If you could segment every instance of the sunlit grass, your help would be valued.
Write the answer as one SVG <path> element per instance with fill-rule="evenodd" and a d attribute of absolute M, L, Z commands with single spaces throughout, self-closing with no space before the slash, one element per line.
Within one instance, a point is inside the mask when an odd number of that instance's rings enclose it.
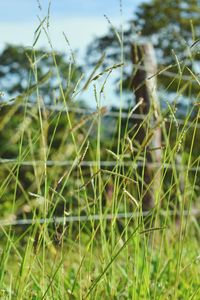
<path fill-rule="evenodd" d="M 99 72 L 96 66 L 92 75 L 84 74 L 88 79 L 82 88 L 93 88 L 96 111 L 86 116 L 70 112 L 69 108 L 74 102 L 74 94 L 67 98 L 62 84 L 59 85 L 61 110 L 51 110 L 41 99 L 37 70 L 37 59 L 35 49 L 33 53 L 32 71 L 35 77 L 35 84 L 36 101 L 30 105 L 29 91 L 16 99 L 12 106 L 5 106 L 0 127 L 1 132 L 6 132 L 7 142 L 6 147 L 12 149 L 16 156 L 2 162 L 0 172 L 1 219 L 8 223 L 0 223 L 1 250 L 0 273 L 0 298 L 7 299 L 200 299 L 199 275 L 199 247 L 200 233 L 198 209 L 199 175 L 199 157 L 197 148 L 199 129 L 199 114 L 198 107 L 192 108 L 180 126 L 173 105 L 168 104 L 168 110 L 160 113 L 157 124 L 152 125 L 153 108 L 140 124 L 147 128 L 146 136 L 142 145 L 135 142 L 136 131 L 128 112 L 125 122 L 122 116 L 123 70 L 123 34 L 118 34 L 122 54 L 120 62 L 109 69 Z M 119 115 L 115 120 L 112 136 L 106 136 L 106 110 L 100 106 L 109 71 L 120 67 L 121 73 L 118 98 L 122 99 Z M 152 181 L 146 185 L 144 167 L 149 144 L 157 126 L 161 127 L 163 139 L 162 160 L 161 165 L 155 165 Z M 154 207 L 147 212 L 142 210 L 142 201 L 147 190 L 154 190 Z M 43 21 L 37 31 L 44 30 L 50 45 L 59 81 L 59 69 L 53 47 Z M 24 219 L 33 220 L 33 224 L 19 225 L 8 225 Z M 114 166 L 102 166 L 102 161 L 114 161 Z M 190 114 L 197 109 L 196 117 L 190 122 Z M 73 216 L 77 217 L 75 221 L 64 221 Z M 153 189 L 159 176 L 159 187 Z M 57 222 L 56 217 L 63 217 L 63 222 Z M 85 167 L 83 161 L 93 161 Z M 82 220 L 81 216 L 88 216 L 88 220 Z M 124 214 L 123 218 L 118 218 L 120 212 Z M 68 80 L 72 80 L 70 70 Z M 54 161 L 67 163 L 60 165 Z"/>

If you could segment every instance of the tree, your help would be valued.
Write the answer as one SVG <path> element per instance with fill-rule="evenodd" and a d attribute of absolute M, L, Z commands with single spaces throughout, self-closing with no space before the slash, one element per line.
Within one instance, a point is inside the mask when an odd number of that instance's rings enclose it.
<path fill-rule="evenodd" d="M 61 97 L 60 86 L 61 85 L 65 95 L 66 100 L 70 99 L 76 84 L 81 75 L 81 68 L 76 66 L 74 62 L 67 62 L 66 57 L 63 53 L 55 53 L 46 51 L 41 49 L 39 50 L 34 50 L 31 48 L 27 48 L 20 46 L 7 45 L 0 55 L 0 77 L 1 81 L 0 86 L 0 91 L 4 93 L 8 97 L 14 97 L 25 92 L 31 88 L 29 87 L 36 85 L 42 81 L 40 88 L 40 96 L 42 96 L 45 102 L 52 103 L 55 98 L 57 99 Z M 33 93 L 30 100 L 34 101 L 36 95 Z"/>
<path fill-rule="evenodd" d="M 156 54 L 158 65 L 158 69 L 162 69 L 168 66 L 173 65 L 166 72 L 161 73 L 158 77 L 159 87 L 165 88 L 169 92 L 173 92 L 177 90 L 177 86 L 182 87 L 187 83 L 187 87 L 183 92 L 187 97 L 190 93 L 195 94 L 199 91 L 199 86 L 192 76 L 188 68 L 196 74 L 195 63 L 200 57 L 200 55 L 198 39 L 200 35 L 200 20 L 199 16 L 200 10 L 200 0 L 180 0 L 170 1 L 153 0 L 139 5 L 132 19 L 128 24 L 128 28 L 124 33 L 124 60 L 126 66 L 124 72 L 124 88 L 128 90 L 132 90 L 131 82 L 134 71 L 130 68 L 131 62 L 131 43 L 135 44 L 148 41 L 152 42 L 156 50 Z M 106 50 L 107 54 L 104 66 L 120 60 L 121 51 L 116 34 L 111 27 L 109 32 L 102 37 L 96 39 L 88 46 L 87 58 L 89 58 L 89 63 L 94 63 L 94 58 Z M 184 76 L 188 76 L 189 80 L 185 80 Z M 177 79 L 174 77 L 173 73 L 177 75 Z"/>
<path fill-rule="evenodd" d="M 16 134 L 14 143 L 8 142 L 14 131 L 18 132 L 25 127 L 33 129 L 37 122 L 32 122 L 33 118 L 33 115 L 38 115 L 37 101 L 39 96 L 45 104 L 63 103 L 64 99 L 70 104 L 75 87 L 81 75 L 81 68 L 76 66 L 74 60 L 72 63 L 67 61 L 66 56 L 62 53 L 55 53 L 46 51 L 41 49 L 37 50 L 20 46 L 7 45 L 0 55 L 0 92 L 5 94 L 2 98 L 0 105 L 0 149 L 1 147 L 0 157 L 16 157 L 18 152 L 18 142 L 20 138 L 20 134 Z M 23 107 L 25 100 L 31 102 L 31 107 L 28 109 L 26 121 L 26 125 L 20 125 L 25 107 Z M 66 121 L 64 117 L 62 117 L 59 124 L 59 129 L 62 131 L 66 131 Z M 53 148 L 56 149 L 60 142 L 59 138 L 57 144 L 55 142 Z M 49 133 L 52 129 L 49 125 Z M 13 101 L 7 101 L 12 98 Z M 13 105 L 6 105 L 10 103 Z"/>
<path fill-rule="evenodd" d="M 76 66 L 74 62 L 67 61 L 66 56 L 61 53 L 55 53 L 42 50 L 36 50 L 19 46 L 7 45 L 0 55 L 0 91 L 5 93 L 5 100 L 0 102 L 0 160 L 16 160 L 19 156 L 19 146 L 24 160 L 39 161 L 44 160 L 44 152 L 48 153 L 48 159 L 53 160 L 73 159 L 76 154 L 75 147 L 71 137 L 71 125 L 76 122 L 73 112 L 70 116 L 71 124 L 66 117 L 66 111 L 61 107 L 60 111 L 52 109 L 47 105 L 38 105 L 40 98 L 47 104 L 53 104 L 58 101 L 62 104 L 64 96 L 69 105 L 73 95 L 73 92 L 81 75 L 81 68 Z M 22 191 L 33 191 L 37 193 L 39 189 L 43 189 L 43 169 L 38 165 L 36 180 L 32 179 L 34 175 L 32 165 L 24 166 L 22 164 L 19 169 L 18 180 L 20 187 L 17 192 L 17 199 L 15 209 L 21 213 L 24 210 L 22 204 L 26 203 L 27 199 Z M 10 207 L 8 204 L 12 197 L 15 187 L 15 182 L 11 179 L 9 182 L 9 187 L 6 191 L 5 201 L 1 195 L 1 214 L 9 213 Z M 0 174 L 1 178 L 8 178 L 9 171 L 14 176 L 17 169 L 15 163 L 10 166 L 6 161 L 1 161 Z M 63 168 L 56 167 L 48 171 L 48 180 L 55 182 L 57 175 L 63 173 Z M 31 210 L 30 215 L 37 208 L 30 205 Z M 83 139 L 83 135 L 79 134 L 77 140 Z M 63 207 L 63 202 L 55 207 Z M 22 105 L 28 101 L 30 106 Z M 71 178 L 67 184 L 71 185 Z M 14 101 L 6 101 L 10 98 Z M 56 172 L 51 170 L 56 168 Z M 40 180 L 40 187 L 38 183 Z"/>

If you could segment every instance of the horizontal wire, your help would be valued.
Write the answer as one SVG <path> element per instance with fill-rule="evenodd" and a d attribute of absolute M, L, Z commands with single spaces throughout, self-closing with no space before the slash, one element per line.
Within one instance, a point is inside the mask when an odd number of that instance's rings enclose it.
<path fill-rule="evenodd" d="M 170 69 L 170 66 L 166 66 L 168 67 L 164 67 L 156 72 L 155 74 L 148 78 L 146 78 L 147 80 L 160 75 L 164 75 L 165 77 L 169 77 L 175 79 L 181 79 L 185 81 L 189 81 L 195 83 L 197 83 L 197 81 L 192 78 L 194 77 L 187 75 L 180 75 L 176 73 L 168 71 L 166 71 L 166 68 Z M 135 64 L 130 64 L 135 67 L 136 67 L 136 69 L 144 71 L 146 71 L 146 67 L 144 66 L 139 65 Z M 173 67 L 176 65 L 171 65 L 171 67 Z M 199 75 L 198 73 L 197 76 Z"/>
<path fill-rule="evenodd" d="M 145 211 L 143 212 L 130 212 L 114 214 L 100 215 L 99 214 L 86 216 L 86 215 L 61 217 L 44 218 L 38 219 L 29 219 L 7 220 L 0 220 L 0 227 L 11 226 L 31 225 L 38 224 L 51 224 L 49 223 L 64 224 L 74 222 L 92 221 L 105 220 L 121 219 L 134 218 L 147 216 L 152 214 L 154 213 L 149 211 Z M 168 216 L 199 216 L 200 214 L 200 210 L 198 209 L 193 209 L 190 211 L 176 211 L 168 210 L 170 211 L 164 210 L 162 210 L 158 211 L 159 215 L 167 217 Z"/>
<path fill-rule="evenodd" d="M 89 167 L 96 167 L 99 162 L 93 161 L 81 161 L 80 163 L 72 160 L 46 160 L 48 161 L 37 160 L 21 161 L 17 159 L 4 159 L 0 158 L 0 164 L 14 164 L 24 166 L 42 165 L 51 166 L 70 166 L 74 165 L 74 167 L 78 166 Z M 145 166 L 149 166 L 151 168 L 157 168 L 161 167 L 171 169 L 176 168 L 176 170 L 182 171 L 186 170 L 191 171 L 200 171 L 200 167 L 191 167 L 191 168 L 187 166 L 178 164 L 174 164 L 174 165 L 166 163 L 147 163 L 137 162 L 137 163 L 130 161 L 100 161 L 100 167 L 113 167 L 117 164 L 120 166 L 130 167 L 131 166 L 136 169 L 136 168 Z"/>
<path fill-rule="evenodd" d="M 109 117 L 118 118 L 119 116 L 119 112 L 116 112 L 108 110 L 102 113 L 99 111 L 92 109 L 86 108 L 88 109 L 83 108 L 79 108 L 67 107 L 61 104 L 53 104 L 55 105 L 50 104 L 46 104 L 42 107 L 40 108 L 48 109 L 52 111 L 63 112 L 67 111 L 73 113 L 86 115 L 94 113 L 100 113 L 102 117 Z M 169 123 L 173 122 L 174 124 L 176 121 L 176 124 L 183 125 L 187 124 L 189 126 L 193 127 L 200 128 L 200 124 L 195 124 L 191 121 L 187 121 L 187 122 L 183 119 L 177 118 L 171 117 L 173 118 L 164 118 L 164 122 Z M 125 112 L 121 112 L 120 117 L 124 119 L 139 119 L 143 120 L 148 116 L 144 114 L 140 114 L 132 113 L 130 116 L 130 113 Z M 23 107 L 33 108 L 36 104 L 28 102 L 30 103 L 21 104 L 18 106 Z M 6 106 L 10 106 L 16 103 L 14 102 L 16 101 L 10 101 L 2 105 Z"/>

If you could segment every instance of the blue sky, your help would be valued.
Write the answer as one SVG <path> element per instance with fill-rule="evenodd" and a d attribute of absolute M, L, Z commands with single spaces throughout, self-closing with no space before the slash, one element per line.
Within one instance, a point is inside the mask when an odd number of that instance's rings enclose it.
<path fill-rule="evenodd" d="M 112 16 L 117 16 L 119 13 L 119 0 L 64 0 L 51 0 L 52 14 L 59 16 L 100 16 L 105 13 L 108 13 Z M 43 9 L 47 8 L 50 0 L 39 0 L 41 1 L 34 0 L 20 0 L 16 1 L 6 0 L 0 0 L 0 7 L 1 5 L 0 15 L 1 21 L 11 21 L 29 20 L 37 14 L 39 3 Z M 128 10 L 132 10 L 142 0 L 123 0 L 122 2 L 124 11 L 127 13 Z"/>
<path fill-rule="evenodd" d="M 88 43 L 91 41 L 94 36 L 99 36 L 107 31 L 108 24 L 103 15 L 106 14 L 116 26 L 120 24 L 120 0 L 51 0 L 51 38 L 55 47 L 59 50 L 64 50 L 66 46 L 62 33 L 64 30 L 73 48 L 79 49 L 83 51 Z M 0 49 L 7 43 L 22 44 L 29 46 L 32 44 L 34 31 L 38 25 L 38 19 L 36 15 L 45 16 L 47 12 L 49 0 L 0 0 Z M 128 20 L 132 15 L 137 4 L 141 3 L 141 0 L 122 0 L 123 10 L 123 17 L 124 21 Z M 48 44 L 45 37 L 40 39 L 38 46 L 44 46 Z M 41 12 L 37 4 L 40 3 L 42 8 Z"/>
<path fill-rule="evenodd" d="M 84 62 L 84 56 L 86 47 L 92 40 L 96 36 L 100 36 L 106 33 L 108 28 L 108 23 L 104 16 L 105 13 L 113 24 L 118 27 L 121 23 L 120 12 L 120 0 L 51 0 L 50 29 L 50 35 L 53 46 L 55 50 L 65 51 L 69 51 L 62 33 L 65 32 L 68 39 L 73 50 L 78 50 L 78 61 Z M 47 15 L 49 0 L 40 0 L 42 11 L 39 9 L 38 0 L 0 0 L 0 50 L 4 47 L 5 43 L 10 43 L 18 45 L 30 46 L 33 44 L 34 32 L 39 25 L 38 14 L 41 18 Z M 144 1 L 138 0 L 122 0 L 123 10 L 123 23 L 130 19 L 137 5 Z M 119 105 L 116 103 L 119 99 L 113 94 L 112 82 L 108 81 L 107 88 L 103 105 L 112 104 Z M 92 90 L 81 96 L 85 99 L 89 100 L 90 106 L 96 106 L 94 99 Z M 42 34 L 37 44 L 38 47 L 48 47 L 48 42 L 44 34 Z"/>

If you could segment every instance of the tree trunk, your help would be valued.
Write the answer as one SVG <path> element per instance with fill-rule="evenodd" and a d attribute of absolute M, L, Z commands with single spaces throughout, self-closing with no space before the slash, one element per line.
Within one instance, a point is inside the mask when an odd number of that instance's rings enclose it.
<path fill-rule="evenodd" d="M 157 66 L 155 52 L 152 44 L 147 43 L 140 45 L 132 45 L 131 50 L 133 67 L 135 71 L 132 80 L 132 86 L 133 92 L 135 96 L 135 100 L 136 104 L 143 99 L 142 105 L 139 105 L 135 112 L 139 114 L 143 114 L 145 115 L 149 113 L 152 108 L 152 112 L 149 124 L 145 124 L 141 126 L 143 120 L 139 119 L 133 121 L 137 123 L 137 128 L 140 128 L 136 137 L 136 138 L 140 145 L 141 145 L 144 140 L 147 136 L 147 134 L 149 127 L 153 128 L 156 118 L 157 120 L 159 109 L 159 102 L 157 94 L 157 82 L 155 74 L 157 73 Z M 161 160 L 161 132 L 160 128 L 156 128 L 150 144 L 147 148 L 146 160 L 147 166 L 145 167 L 144 178 L 145 184 L 148 186 L 151 182 L 154 176 L 154 182 L 149 190 L 143 190 L 143 209 L 149 209 L 153 207 L 155 203 L 154 195 L 156 188 L 158 191 L 159 181 L 159 175 L 158 171 L 155 179 L 155 171 L 150 165 L 153 161 L 160 164 Z M 149 153 L 149 146 L 155 150 Z"/>

